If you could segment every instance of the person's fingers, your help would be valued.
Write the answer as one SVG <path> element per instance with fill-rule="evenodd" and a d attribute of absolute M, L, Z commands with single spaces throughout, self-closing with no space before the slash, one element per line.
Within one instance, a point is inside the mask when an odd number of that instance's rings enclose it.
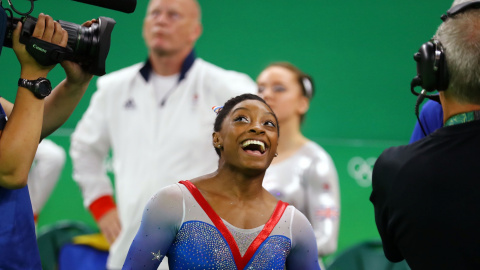
<path fill-rule="evenodd" d="M 118 216 L 115 216 L 113 220 L 112 218 L 111 230 L 113 239 L 113 242 L 118 236 L 120 234 L 121 228 L 120 222 Z"/>
<path fill-rule="evenodd" d="M 121 231 L 121 228 L 119 223 L 115 223 L 113 227 L 110 229 L 112 229 L 111 234 L 112 232 L 112 243 L 117 239 Z"/>
<path fill-rule="evenodd" d="M 58 45 L 60 45 L 64 38 L 63 32 L 63 28 L 61 27 L 60 23 L 56 22 L 54 22 L 54 30 L 52 38 L 51 43 Z"/>
<path fill-rule="evenodd" d="M 113 244 L 113 243 L 121 232 L 121 225 L 119 219 L 118 214 L 115 209 L 105 214 L 105 215 L 99 222 L 99 226 L 102 232 L 109 243 L 109 244 Z"/>
<path fill-rule="evenodd" d="M 118 236 L 118 235 L 119 234 L 114 231 L 110 231 L 109 234 L 109 243 L 112 244 L 114 243 Z"/>
<path fill-rule="evenodd" d="M 93 23 L 92 21 L 87 21 L 83 23 L 82 26 L 86 27 L 90 27 Z"/>
<path fill-rule="evenodd" d="M 43 36 L 41 39 L 48 42 L 51 42 L 54 34 L 55 28 L 55 23 L 52 17 L 45 15 L 45 29 L 43 35 Z"/>
<path fill-rule="evenodd" d="M 114 240 L 115 242 L 116 237 L 115 233 L 113 232 L 115 231 L 109 230 L 108 235 L 107 241 L 108 240 L 110 244 L 113 244 Z"/>
<path fill-rule="evenodd" d="M 119 221 L 117 218 L 117 222 L 115 224 L 114 230 L 115 238 L 117 238 L 121 231 L 121 226 Z"/>
<path fill-rule="evenodd" d="M 12 39 L 13 47 L 15 47 L 18 42 L 19 44 L 19 39 L 21 28 L 22 30 L 22 23 L 20 22 L 18 22 L 16 27 L 13 32 Z"/>
<path fill-rule="evenodd" d="M 102 226 L 101 229 L 102 232 L 105 237 L 110 244 L 114 243 L 113 242 L 113 237 L 109 226 Z"/>
<path fill-rule="evenodd" d="M 35 29 L 34 30 L 32 34 L 32 38 L 33 37 L 40 39 L 43 37 L 44 32 L 45 28 L 45 24 L 46 16 L 42 13 L 40 13 L 37 20 Z"/>
<path fill-rule="evenodd" d="M 113 243 L 110 235 L 108 231 L 103 231 L 103 235 L 104 235 L 107 241 L 110 245 Z"/>
<path fill-rule="evenodd" d="M 62 39 L 59 45 L 63 47 L 67 47 L 66 46 L 68 42 L 68 32 L 64 29 L 62 29 Z"/>

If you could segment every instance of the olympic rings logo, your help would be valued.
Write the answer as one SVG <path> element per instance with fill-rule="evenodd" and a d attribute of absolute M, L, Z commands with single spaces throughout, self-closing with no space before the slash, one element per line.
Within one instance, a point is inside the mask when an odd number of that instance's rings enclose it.
<path fill-rule="evenodd" d="M 367 187 L 371 186 L 372 179 L 372 175 L 373 167 L 376 161 L 377 157 L 371 157 L 364 159 L 358 156 L 354 156 L 356 157 L 351 158 L 347 166 L 349 175 L 356 180 L 357 184 L 362 187 Z"/>

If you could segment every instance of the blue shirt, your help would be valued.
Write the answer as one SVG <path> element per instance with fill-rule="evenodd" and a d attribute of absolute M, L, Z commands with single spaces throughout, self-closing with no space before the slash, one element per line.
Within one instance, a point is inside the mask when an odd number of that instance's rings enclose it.
<path fill-rule="evenodd" d="M 428 100 L 423 106 L 419 117 L 425 131 L 427 135 L 433 132 L 439 128 L 443 126 L 443 110 L 441 104 L 432 100 Z M 414 142 L 421 139 L 425 136 L 418 122 L 417 121 L 410 139 L 410 143 Z"/>
<path fill-rule="evenodd" d="M 0 186 L 0 269 L 17 269 L 21 270 L 42 269 L 36 238 L 33 212 L 29 195 L 28 187 L 18 189 L 7 189 Z M 0 104 L 0 118 L 5 119 L 5 113 Z"/>

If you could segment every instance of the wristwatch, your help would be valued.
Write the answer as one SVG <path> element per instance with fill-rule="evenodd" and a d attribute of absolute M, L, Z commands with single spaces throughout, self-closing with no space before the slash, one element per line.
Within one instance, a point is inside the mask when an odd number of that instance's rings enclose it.
<path fill-rule="evenodd" d="M 18 86 L 23 87 L 31 91 L 35 96 L 36 97 L 40 99 L 44 99 L 46 97 L 50 94 L 52 89 L 50 81 L 48 79 L 41 77 L 37 78 L 39 79 L 33 80 L 28 80 L 20 78 L 18 82 Z"/>

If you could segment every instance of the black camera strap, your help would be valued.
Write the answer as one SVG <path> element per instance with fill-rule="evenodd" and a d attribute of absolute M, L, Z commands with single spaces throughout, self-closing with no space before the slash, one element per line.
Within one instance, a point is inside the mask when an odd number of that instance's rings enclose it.
<path fill-rule="evenodd" d="M 31 37 L 26 45 L 26 49 L 33 58 L 40 64 L 46 66 L 56 64 L 64 60 L 71 60 L 69 56 L 71 56 L 73 52 L 71 49 L 53 44 L 34 37 Z"/>

